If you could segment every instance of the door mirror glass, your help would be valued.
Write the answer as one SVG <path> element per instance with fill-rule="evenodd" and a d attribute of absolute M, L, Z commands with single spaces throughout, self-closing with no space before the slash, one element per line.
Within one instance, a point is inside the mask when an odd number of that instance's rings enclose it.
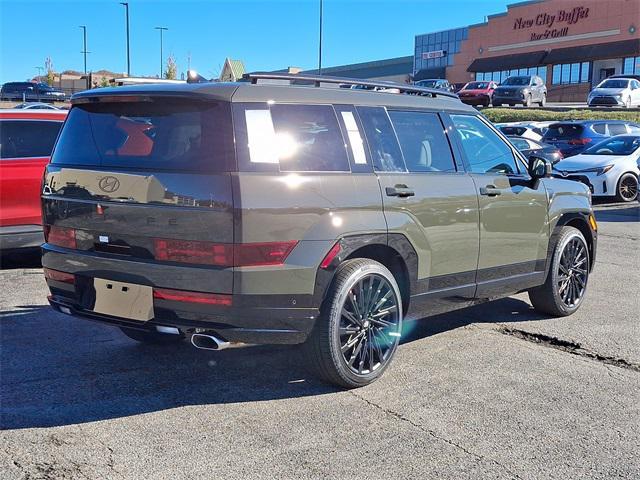
<path fill-rule="evenodd" d="M 535 179 L 550 177 L 552 173 L 552 164 L 547 160 L 541 157 L 532 154 L 529 158 L 528 168 L 530 176 Z"/>

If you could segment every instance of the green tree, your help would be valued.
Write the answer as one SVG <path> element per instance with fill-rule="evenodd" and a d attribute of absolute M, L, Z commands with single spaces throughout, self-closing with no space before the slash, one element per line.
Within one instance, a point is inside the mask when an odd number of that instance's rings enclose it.
<path fill-rule="evenodd" d="M 165 73 L 164 75 L 166 79 L 176 79 L 177 77 L 177 66 L 174 55 L 169 55 L 167 62 Z"/>
<path fill-rule="evenodd" d="M 109 87 L 109 83 L 108 79 L 104 76 L 102 76 L 100 80 L 99 86 L 102 87 Z"/>
<path fill-rule="evenodd" d="M 55 78 L 55 74 L 53 69 L 53 65 L 52 61 L 50 57 L 45 58 L 46 81 L 49 86 L 53 86 Z"/>

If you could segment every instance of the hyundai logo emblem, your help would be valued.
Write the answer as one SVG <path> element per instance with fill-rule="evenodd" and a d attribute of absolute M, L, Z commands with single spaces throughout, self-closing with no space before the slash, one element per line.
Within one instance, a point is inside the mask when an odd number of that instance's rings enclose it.
<path fill-rule="evenodd" d="M 119 188 L 120 184 L 119 180 L 113 176 L 105 176 L 100 179 L 98 185 L 101 190 L 107 193 L 115 192 Z"/>

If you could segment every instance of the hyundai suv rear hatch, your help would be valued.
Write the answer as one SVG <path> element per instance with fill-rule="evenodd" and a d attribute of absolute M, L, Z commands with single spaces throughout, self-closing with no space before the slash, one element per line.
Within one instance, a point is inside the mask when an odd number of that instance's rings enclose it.
<path fill-rule="evenodd" d="M 208 100 L 157 96 L 117 96 L 90 97 L 72 108 L 58 140 L 44 179 L 43 192 L 43 214 L 46 242 L 43 264 L 51 269 L 80 275 L 89 285 L 96 278 L 140 284 L 156 288 L 177 289 L 231 294 L 233 286 L 233 213 L 230 172 L 235 164 L 229 103 Z M 47 263 L 47 249 L 68 252 L 55 266 Z M 189 266 L 189 282 L 185 287 Z M 83 284 L 76 280 L 76 289 Z"/>

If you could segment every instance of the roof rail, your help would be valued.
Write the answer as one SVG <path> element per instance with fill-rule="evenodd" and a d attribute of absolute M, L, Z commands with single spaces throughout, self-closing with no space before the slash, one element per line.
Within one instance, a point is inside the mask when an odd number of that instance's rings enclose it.
<path fill-rule="evenodd" d="M 242 78 L 246 81 L 251 81 L 252 84 L 257 84 L 259 80 L 282 80 L 308 82 L 313 82 L 315 87 L 320 87 L 321 83 L 326 83 L 357 86 L 375 88 L 396 89 L 403 93 L 436 97 L 441 96 L 453 98 L 459 98 L 456 94 L 436 89 L 421 87 L 418 86 L 386 81 L 364 80 L 351 78 L 319 75 L 309 75 L 302 73 L 295 74 L 285 73 L 256 72 L 244 74 Z"/>

